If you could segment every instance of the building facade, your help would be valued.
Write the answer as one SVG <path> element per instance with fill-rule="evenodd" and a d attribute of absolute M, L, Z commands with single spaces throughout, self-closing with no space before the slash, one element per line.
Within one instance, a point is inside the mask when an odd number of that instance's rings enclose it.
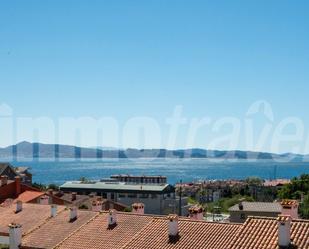
<path fill-rule="evenodd" d="M 175 193 L 175 189 L 172 185 L 166 184 L 141 184 L 121 182 L 104 182 L 100 181 L 96 182 L 88 182 L 75 181 L 71 182 L 67 182 L 61 186 L 60 185 L 60 190 L 64 192 L 74 192 L 85 195 L 94 194 L 108 200 L 110 200 L 121 203 L 130 207 L 133 203 L 140 202 L 144 203 L 145 207 L 145 213 L 152 214 L 165 214 L 169 212 L 173 209 L 177 209 L 177 201 Z"/>

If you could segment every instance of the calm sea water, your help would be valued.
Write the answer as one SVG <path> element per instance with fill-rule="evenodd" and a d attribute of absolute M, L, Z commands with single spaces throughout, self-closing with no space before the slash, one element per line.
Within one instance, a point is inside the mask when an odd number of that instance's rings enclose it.
<path fill-rule="evenodd" d="M 283 163 L 267 160 L 250 162 L 245 160 L 235 161 L 217 161 L 206 159 L 133 159 L 123 159 L 85 160 L 64 159 L 59 161 L 44 160 L 36 161 L 16 161 L 10 162 L 15 166 L 29 166 L 33 175 L 33 181 L 46 184 L 52 183 L 61 184 L 69 180 L 77 180 L 81 177 L 94 180 L 108 177 L 113 174 L 152 175 L 164 175 L 168 177 L 169 183 L 177 183 L 181 178 L 184 182 L 207 179 L 243 179 L 249 176 L 257 176 L 266 179 L 277 177 L 278 178 L 290 178 L 305 173 L 309 173 L 309 162 L 293 162 Z"/>

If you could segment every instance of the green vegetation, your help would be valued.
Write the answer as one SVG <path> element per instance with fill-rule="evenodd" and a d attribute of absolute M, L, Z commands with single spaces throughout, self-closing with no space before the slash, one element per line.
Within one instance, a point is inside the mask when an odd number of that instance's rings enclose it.
<path fill-rule="evenodd" d="M 87 210 L 88 208 L 88 206 L 84 204 L 83 204 L 79 206 L 79 209 Z"/>
<path fill-rule="evenodd" d="M 126 207 L 124 210 L 124 212 L 132 212 L 132 207 Z"/>
<path fill-rule="evenodd" d="M 191 197 L 188 197 L 188 203 L 191 204 L 198 204 L 198 202 L 195 198 Z"/>
<path fill-rule="evenodd" d="M 239 203 L 239 200 L 242 199 L 246 201 L 254 201 L 254 199 L 253 198 L 249 196 L 236 195 L 230 198 L 222 198 L 220 199 L 216 202 L 208 203 L 207 206 L 207 212 L 212 212 L 214 211 L 214 207 L 218 207 L 222 208 L 219 210 L 223 213 L 228 213 L 228 209 L 232 206 Z"/>
<path fill-rule="evenodd" d="M 59 190 L 59 186 L 55 184 L 44 185 L 44 184 L 34 182 L 33 184 L 32 182 L 32 187 L 36 188 L 42 191 L 45 191 L 49 189 L 58 190 Z"/>
<path fill-rule="evenodd" d="M 298 177 L 293 178 L 289 184 L 283 186 L 278 192 L 278 197 L 281 199 L 296 199 L 301 200 L 299 211 L 302 218 L 307 219 L 309 218 L 309 174 L 304 174 L 297 178 Z"/>
<path fill-rule="evenodd" d="M 248 185 L 255 186 L 261 186 L 263 184 L 263 180 L 261 178 L 257 177 L 249 177 L 245 179 L 245 181 Z"/>

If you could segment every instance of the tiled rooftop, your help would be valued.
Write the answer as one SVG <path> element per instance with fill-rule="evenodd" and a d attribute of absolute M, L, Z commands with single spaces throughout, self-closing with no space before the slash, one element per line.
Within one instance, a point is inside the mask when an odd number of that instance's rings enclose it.
<path fill-rule="evenodd" d="M 170 248 L 177 248 L 186 249 L 190 248 L 194 249 L 196 248 L 200 249 L 204 248 L 227 249 L 230 242 L 236 235 L 241 226 L 238 224 L 232 224 L 214 223 L 202 221 L 195 221 L 183 218 L 179 220 L 179 239 L 175 241 L 170 241 L 168 235 L 168 220 L 165 218 L 154 218 L 152 222 L 146 227 L 123 248 L 128 249 L 142 249 L 149 248 L 153 249 Z"/>
<path fill-rule="evenodd" d="M 175 248 L 184 249 L 251 249 L 255 248 L 274 249 L 278 249 L 278 221 L 274 218 L 264 218 L 249 217 L 244 224 L 224 223 L 216 223 L 196 220 L 192 220 L 182 217 L 176 219 L 179 223 L 179 232 L 178 236 L 172 238 L 168 236 L 168 220 L 166 216 L 160 216 L 140 215 L 131 213 L 117 212 L 117 225 L 112 227 L 108 227 L 108 218 L 109 212 L 95 212 L 79 210 L 76 220 L 69 222 L 69 210 L 59 205 L 56 217 L 50 218 L 50 205 L 28 204 L 23 204 L 23 210 L 15 215 L 15 205 L 8 207 L 0 207 L 0 235 L 4 236 L 8 236 L 8 224 L 13 223 L 21 224 L 23 233 L 22 244 L 22 248 L 26 249 L 45 248 L 74 249 L 158 249 L 177 249 Z M 309 249 L 309 220 L 291 220 L 291 240 L 297 249 Z"/>
<path fill-rule="evenodd" d="M 253 249 L 257 248 L 270 249 L 279 249 L 278 243 L 278 226 L 276 218 L 265 218 L 249 217 L 241 228 L 239 232 L 240 236 L 238 236 L 231 244 L 231 249 Z M 291 239 L 297 249 L 309 249 L 309 220 L 293 220 L 291 224 Z"/>
<path fill-rule="evenodd" d="M 33 200 L 34 199 L 39 197 L 45 194 L 43 192 L 33 191 L 26 191 L 22 193 L 18 196 L 18 198 L 17 199 L 25 203 L 26 203 Z"/>
<path fill-rule="evenodd" d="M 23 235 L 29 232 L 36 227 L 42 224 L 49 218 L 50 214 L 50 205 L 45 205 L 31 204 L 23 203 L 23 208 L 21 212 L 15 213 L 15 209 L 16 205 L 14 204 L 8 207 L 0 207 L 0 234 L 8 234 L 8 224 L 13 223 L 17 223 L 22 225 Z M 58 211 L 64 210 L 64 207 L 58 207 Z"/>
<path fill-rule="evenodd" d="M 56 248 L 67 249 L 73 248 L 76 249 L 94 248 L 99 249 L 116 249 L 121 248 L 137 234 L 147 226 L 152 220 L 152 216 L 140 215 L 134 215 L 130 213 L 117 213 L 117 224 L 114 228 L 110 229 L 108 227 L 108 212 L 103 212 L 90 222 L 84 226 L 80 229 L 74 234 L 62 243 Z"/>
<path fill-rule="evenodd" d="M 47 222 L 45 223 L 39 228 L 33 231 L 27 235 L 23 238 L 23 247 L 34 248 L 52 248 L 54 247 L 63 240 L 82 226 L 88 222 L 94 217 L 99 214 L 92 212 L 78 210 L 78 217 L 75 221 L 71 222 L 69 220 L 69 210 L 67 209 L 59 213 L 56 217 L 52 218 Z"/>

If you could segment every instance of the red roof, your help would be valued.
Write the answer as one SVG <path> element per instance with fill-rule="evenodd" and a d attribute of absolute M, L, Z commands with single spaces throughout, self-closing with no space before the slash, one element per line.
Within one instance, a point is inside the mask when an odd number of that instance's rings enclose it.
<path fill-rule="evenodd" d="M 24 192 L 18 196 L 19 197 L 15 199 L 17 200 L 17 199 L 23 202 L 24 203 L 30 202 L 31 201 L 45 194 L 43 192 L 33 191 L 26 191 Z"/>

